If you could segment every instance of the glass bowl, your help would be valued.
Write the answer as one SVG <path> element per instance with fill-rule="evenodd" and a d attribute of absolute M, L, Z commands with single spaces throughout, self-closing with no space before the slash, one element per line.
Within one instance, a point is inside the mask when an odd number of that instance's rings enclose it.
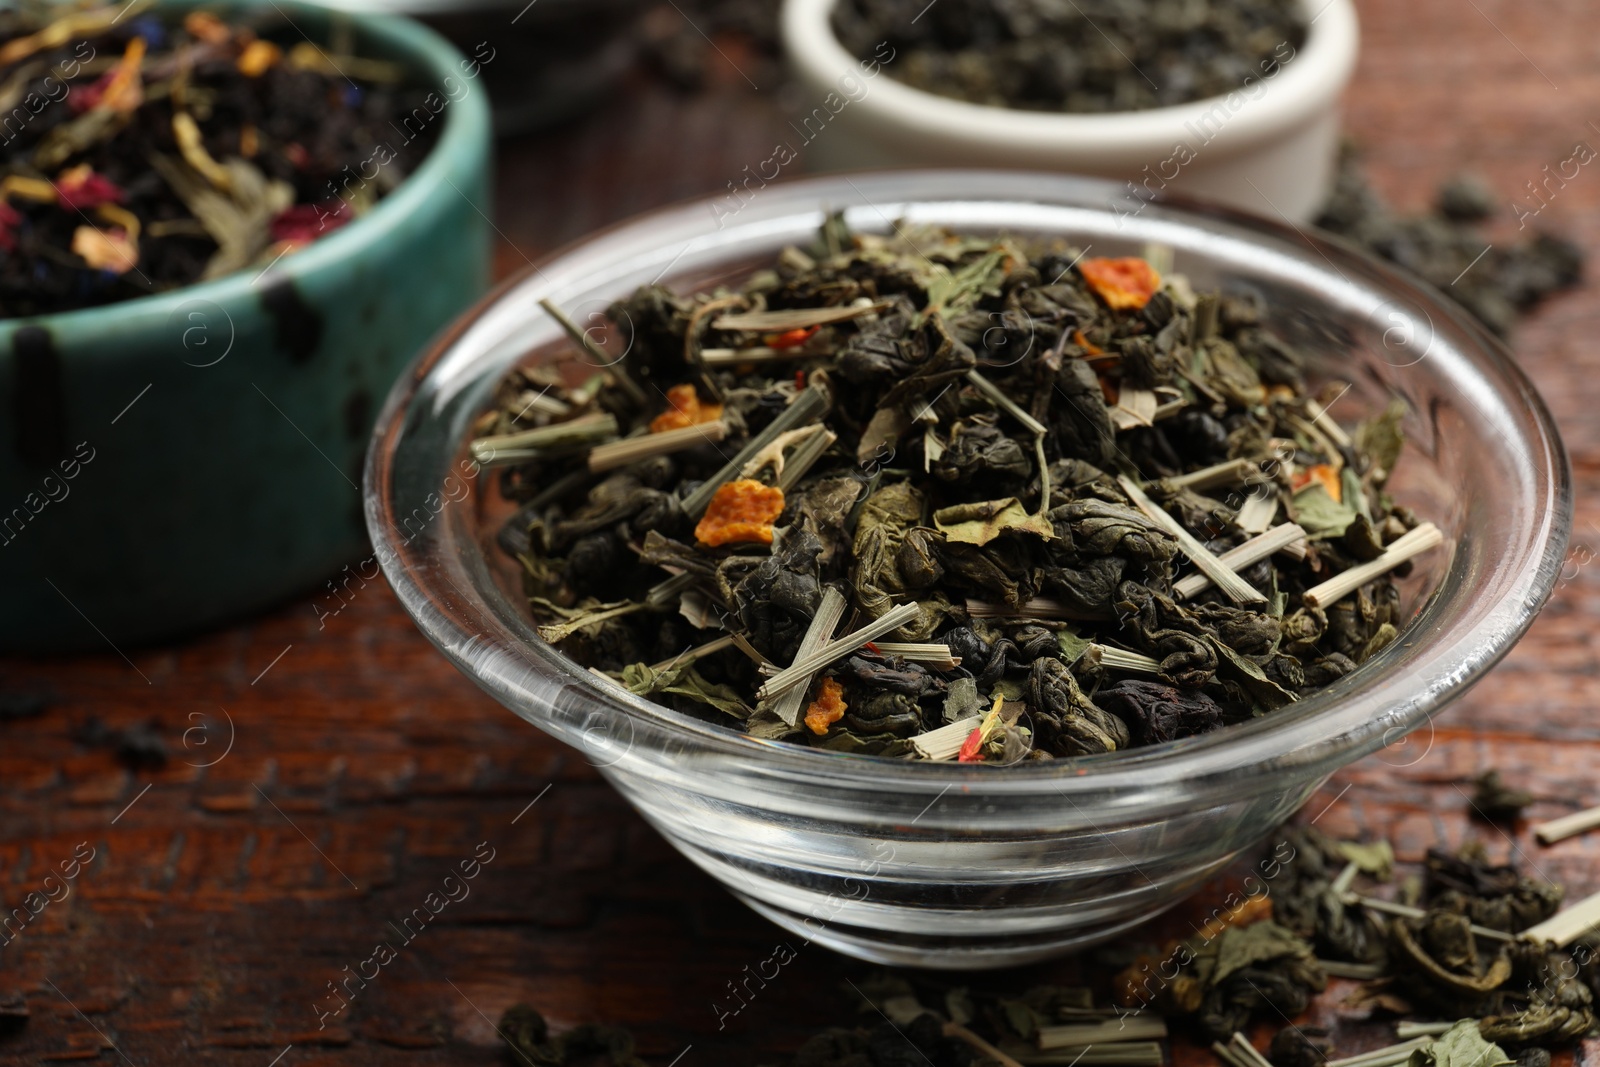
<path fill-rule="evenodd" d="M 805 941 L 881 963 L 958 968 L 1003 966 L 1044 958 L 1106 939 L 1167 909 L 1289 817 L 1337 768 L 1390 745 L 1393 763 L 1414 760 L 1402 741 L 1506 654 L 1544 603 L 1560 569 L 1571 518 L 1569 469 L 1548 411 L 1506 350 L 1441 296 L 1334 239 L 1217 209 L 1150 203 L 1136 213 L 1118 209 L 1117 187 L 1104 181 L 1011 172 L 909 171 L 817 178 L 761 188 L 733 214 L 718 200 L 666 208 L 585 239 L 510 280 L 433 345 L 389 396 L 367 459 L 366 519 L 386 576 L 423 632 L 470 679 L 526 720 L 581 750 L 672 844 L 753 908 Z M 1390 485 L 1395 496 L 1438 524 L 1447 538 L 1401 586 L 1412 620 L 1398 641 L 1323 692 L 1264 718 L 1195 738 L 1109 755 L 1004 768 L 881 760 L 753 739 L 640 699 L 560 655 L 537 636 L 521 599 L 518 567 L 494 543 L 510 506 L 467 457 L 469 430 L 507 369 L 572 350 L 538 300 L 550 297 L 620 357 L 627 332 L 598 326 L 605 305 L 654 280 L 687 291 L 765 267 L 784 245 L 808 241 L 831 209 L 859 230 L 883 231 L 901 218 L 968 231 L 1060 236 L 1107 256 L 1163 244 L 1197 289 L 1254 290 L 1272 327 L 1315 358 L 1315 371 L 1354 383 L 1333 413 L 1346 424 L 1401 396 L 1408 404 L 1408 450 Z"/>

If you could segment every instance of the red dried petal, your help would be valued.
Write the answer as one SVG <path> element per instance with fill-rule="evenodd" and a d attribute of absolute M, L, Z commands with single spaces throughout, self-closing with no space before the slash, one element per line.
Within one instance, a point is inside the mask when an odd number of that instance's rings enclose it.
<path fill-rule="evenodd" d="M 985 758 L 981 750 L 983 741 L 983 735 L 982 726 L 973 729 L 961 747 L 958 756 L 958 762 L 981 762 Z"/>
<path fill-rule="evenodd" d="M 777 334 L 769 335 L 766 339 L 767 346 L 776 349 L 784 349 L 798 346 L 803 344 L 819 331 L 819 326 L 814 325 L 806 328 L 797 328 Z"/>
<path fill-rule="evenodd" d="M 15 230 L 20 224 L 22 220 L 22 215 L 8 203 L 0 199 L 0 248 L 8 252 L 14 251 L 16 247 L 16 237 Z"/>
<path fill-rule="evenodd" d="M 58 203 L 64 209 L 74 211 L 84 211 L 109 203 L 125 203 L 127 198 L 126 192 L 109 179 L 84 166 L 75 168 L 60 175 L 55 183 Z"/>
<path fill-rule="evenodd" d="M 316 204 L 295 204 L 281 211 L 269 222 L 269 231 L 274 241 L 284 241 L 296 244 L 306 244 L 337 229 L 349 221 L 350 215 L 348 204 L 340 198 Z"/>

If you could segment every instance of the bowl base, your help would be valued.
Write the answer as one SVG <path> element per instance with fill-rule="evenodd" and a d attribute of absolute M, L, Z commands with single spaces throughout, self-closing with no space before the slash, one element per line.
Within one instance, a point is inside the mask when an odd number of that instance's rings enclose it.
<path fill-rule="evenodd" d="M 1104 942 L 1159 915 L 1181 901 L 1182 896 L 1132 916 L 1090 927 L 1076 926 L 1060 937 L 1048 934 L 998 935 L 988 938 L 928 936 L 818 922 L 815 918 L 791 912 L 733 890 L 735 897 L 773 923 L 804 938 L 804 944 L 816 944 L 851 957 L 882 965 L 943 970 L 988 970 L 1024 965 L 1077 952 Z"/>

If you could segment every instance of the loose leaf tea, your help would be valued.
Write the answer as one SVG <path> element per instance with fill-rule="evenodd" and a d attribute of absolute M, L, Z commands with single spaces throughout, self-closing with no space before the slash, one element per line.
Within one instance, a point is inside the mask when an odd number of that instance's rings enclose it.
<path fill-rule="evenodd" d="M 1392 642 L 1405 621 L 1393 576 L 1442 537 L 1390 498 L 1384 486 L 1400 455 L 1402 405 L 1344 427 L 1327 410 L 1343 386 L 1308 391 L 1305 356 L 1271 331 L 1254 299 L 1192 291 L 1142 258 L 1087 258 L 1072 248 L 902 226 L 891 236 L 852 233 L 835 216 L 812 249 L 789 248 L 740 287 L 685 296 L 646 286 L 608 312 L 627 352 L 594 368 L 602 337 L 552 312 L 576 342 L 567 364 L 513 372 L 478 425 L 472 451 L 522 506 L 500 540 L 520 561 L 540 635 L 581 664 L 674 708 L 755 734 L 845 752 L 999 765 L 1110 752 L 1192 736 L 1279 710 L 1350 672 Z M 623 441 L 641 459 L 600 465 Z M 725 429 L 716 440 L 681 433 L 712 422 Z"/>
<path fill-rule="evenodd" d="M 334 16 L 334 41 L 314 45 L 270 10 L 229 22 L 200 8 L 180 14 L 135 1 L 108 7 L 30 4 L 0 12 L 0 112 L 8 121 L 0 158 L 0 316 L 32 315 L 110 303 L 268 264 L 361 216 L 423 159 L 438 133 L 427 87 L 405 86 L 399 64 L 350 54 L 349 33 Z"/>
<path fill-rule="evenodd" d="M 885 67 L 890 76 L 917 89 L 978 104 L 1046 111 L 1081 112 L 1129 111 L 1174 105 L 1241 92 L 1258 93 L 1261 82 L 1293 60 L 1308 33 L 1302 6 L 1292 0 L 1197 0 L 1182 4 L 1132 5 L 1111 0 L 1082 0 L 1064 5 L 1043 0 L 944 0 L 925 7 L 925 0 L 841 0 L 833 12 L 833 27 L 843 45 L 862 60 L 881 55 L 885 41 L 896 58 Z"/>
<path fill-rule="evenodd" d="M 1441 185 L 1432 212 L 1409 216 L 1396 213 L 1375 194 L 1359 169 L 1357 154 L 1348 148 L 1343 154 L 1335 188 L 1316 223 L 1417 274 L 1477 316 L 1498 335 L 1508 335 L 1517 318 L 1550 295 L 1577 283 L 1582 274 L 1584 256 L 1580 247 L 1568 238 L 1534 227 L 1520 240 L 1491 242 L 1479 228 L 1503 201 L 1479 178 L 1460 174 Z M 1528 217 L 1539 213 L 1513 200 L 1521 231 L 1528 226 Z"/>

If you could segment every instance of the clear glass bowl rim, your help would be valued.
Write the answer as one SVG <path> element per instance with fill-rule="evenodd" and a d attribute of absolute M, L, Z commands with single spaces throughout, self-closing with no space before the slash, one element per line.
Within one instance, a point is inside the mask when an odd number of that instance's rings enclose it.
<path fill-rule="evenodd" d="M 396 539 L 396 457 L 409 427 L 430 420 L 427 380 L 475 321 L 514 291 L 560 270 L 564 260 L 598 241 L 642 245 L 659 226 L 697 216 L 710 228 L 712 197 L 663 206 L 593 232 L 540 258 L 504 281 L 422 352 L 391 392 L 377 421 L 364 473 L 364 511 L 379 562 L 402 604 L 428 639 L 479 686 L 513 711 L 572 745 L 581 741 L 571 722 L 545 713 L 553 695 L 576 689 L 578 700 L 628 726 L 629 744 L 667 774 L 676 754 L 691 750 L 754 778 L 854 792 L 932 794 L 957 789 L 969 803 L 984 797 L 1115 797 L 1131 804 L 1155 791 L 1172 803 L 1194 803 L 1198 786 L 1251 769 L 1274 781 L 1320 776 L 1405 737 L 1480 679 L 1515 645 L 1553 591 L 1563 563 L 1572 519 L 1571 471 L 1553 417 L 1509 350 L 1467 313 L 1430 287 L 1333 235 L 1181 198 L 1127 202 L 1160 221 L 1308 248 L 1307 268 L 1330 270 L 1426 312 L 1438 336 L 1448 332 L 1461 351 L 1460 369 L 1477 375 L 1521 432 L 1511 444 L 1527 452 L 1532 476 L 1523 489 L 1534 521 L 1494 567 L 1498 592 L 1443 632 L 1425 632 L 1429 606 L 1441 598 L 1474 597 L 1482 588 L 1437 588 L 1402 637 L 1351 676 L 1350 688 L 1321 692 L 1269 716 L 1189 739 L 1080 759 L 1041 761 L 1001 769 L 945 762 L 887 760 L 766 741 L 679 714 L 597 678 L 534 636 L 527 618 L 505 618 L 471 585 L 449 581 L 453 560 Z M 1069 176 L 982 169 L 872 170 L 781 181 L 762 190 L 768 216 L 858 203 L 940 201 L 1064 204 L 1099 210 L 1127 195 L 1115 182 Z M 1420 650 L 1430 653 L 1421 670 L 1387 671 Z M 487 371 L 498 379 L 515 359 Z"/>

